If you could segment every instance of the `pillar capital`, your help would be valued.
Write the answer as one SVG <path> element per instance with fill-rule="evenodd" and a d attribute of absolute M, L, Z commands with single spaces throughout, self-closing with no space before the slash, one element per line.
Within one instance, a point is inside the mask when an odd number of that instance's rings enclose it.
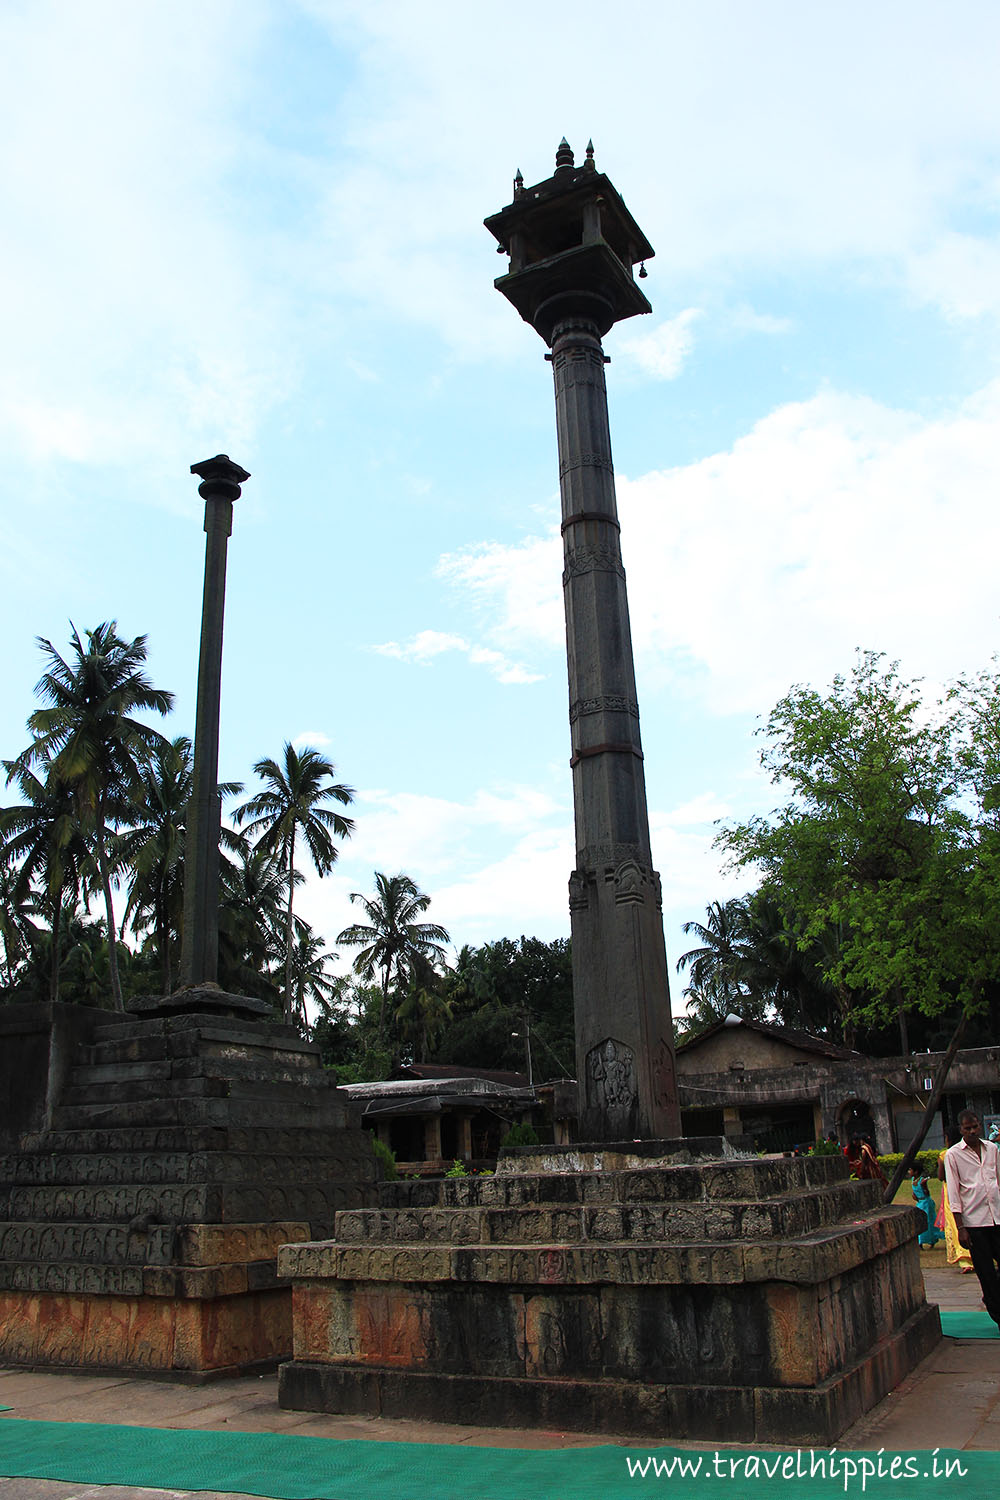
<path fill-rule="evenodd" d="M 241 485 L 251 478 L 250 474 L 223 453 L 190 466 L 190 472 L 202 479 L 198 492 L 205 500 L 219 498 L 233 502 L 241 497 Z"/>

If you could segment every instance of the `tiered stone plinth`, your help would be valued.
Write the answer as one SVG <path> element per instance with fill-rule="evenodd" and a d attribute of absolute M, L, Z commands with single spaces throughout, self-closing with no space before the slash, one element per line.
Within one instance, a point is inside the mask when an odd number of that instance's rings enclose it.
<path fill-rule="evenodd" d="M 95 1026 L 52 1116 L 52 1128 L 20 1136 L 17 1149 L 0 1158 L 0 1363 L 132 1371 L 194 1379 L 232 1373 L 291 1353 L 291 1297 L 274 1264 L 280 1243 L 331 1233 L 335 1212 L 377 1202 L 377 1169 L 368 1133 L 349 1126 L 344 1099 L 320 1065 L 318 1051 L 289 1028 L 264 1022 L 269 1006 L 206 989 L 146 1004 L 144 1018 L 113 1018 Z"/>
<path fill-rule="evenodd" d="M 846 1163 L 837 1157 L 721 1161 L 723 1142 L 689 1141 L 542 1150 L 503 1160 L 495 1177 L 383 1184 L 380 1208 L 338 1213 L 334 1241 L 284 1247 L 278 1269 L 293 1280 L 294 1360 L 280 1368 L 280 1403 L 298 1409 L 415 1417 L 448 1422 L 552 1427 L 668 1439 L 826 1443 L 885 1395 L 940 1339 L 939 1313 L 925 1302 L 913 1209 L 881 1209 L 877 1184 L 849 1180 Z"/>

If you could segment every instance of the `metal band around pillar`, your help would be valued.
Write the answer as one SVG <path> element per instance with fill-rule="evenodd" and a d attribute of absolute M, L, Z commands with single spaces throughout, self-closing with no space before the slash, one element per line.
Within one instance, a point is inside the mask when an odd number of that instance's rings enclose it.
<path fill-rule="evenodd" d="M 645 759 L 643 753 L 637 746 L 627 742 L 609 742 L 575 750 L 569 763 L 572 769 L 584 759 L 607 753 L 630 754 L 641 760 Z"/>
<path fill-rule="evenodd" d="M 561 533 L 564 534 L 569 527 L 577 523 L 593 521 L 604 522 L 615 527 L 619 532 L 621 528 L 618 518 L 605 512 L 593 511 L 582 511 L 573 514 L 564 519 L 561 524 Z"/>

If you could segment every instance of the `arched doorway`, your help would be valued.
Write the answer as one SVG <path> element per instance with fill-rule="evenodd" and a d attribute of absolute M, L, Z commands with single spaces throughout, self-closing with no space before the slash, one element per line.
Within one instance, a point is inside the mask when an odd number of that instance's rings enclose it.
<path fill-rule="evenodd" d="M 854 1097 L 844 1101 L 838 1112 L 838 1132 L 842 1142 L 848 1142 L 855 1136 L 867 1141 L 877 1153 L 878 1149 L 877 1134 L 871 1107 L 868 1101 Z"/>

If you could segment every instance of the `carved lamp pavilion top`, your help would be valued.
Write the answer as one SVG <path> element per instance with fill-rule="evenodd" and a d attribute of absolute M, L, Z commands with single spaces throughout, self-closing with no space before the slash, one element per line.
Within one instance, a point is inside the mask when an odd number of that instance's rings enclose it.
<path fill-rule="evenodd" d="M 483 221 L 498 242 L 498 252 L 510 255 L 509 272 L 495 280 L 495 285 L 549 343 L 556 323 L 568 317 L 580 316 L 597 324 L 602 335 L 617 321 L 653 310 L 634 279 L 633 265 L 652 258 L 655 253 L 608 177 L 597 171 L 590 142 L 583 166 L 575 167 L 573 153 L 564 138 L 557 152 L 554 175 L 527 189 L 519 170 L 515 178 L 513 202 Z"/>

